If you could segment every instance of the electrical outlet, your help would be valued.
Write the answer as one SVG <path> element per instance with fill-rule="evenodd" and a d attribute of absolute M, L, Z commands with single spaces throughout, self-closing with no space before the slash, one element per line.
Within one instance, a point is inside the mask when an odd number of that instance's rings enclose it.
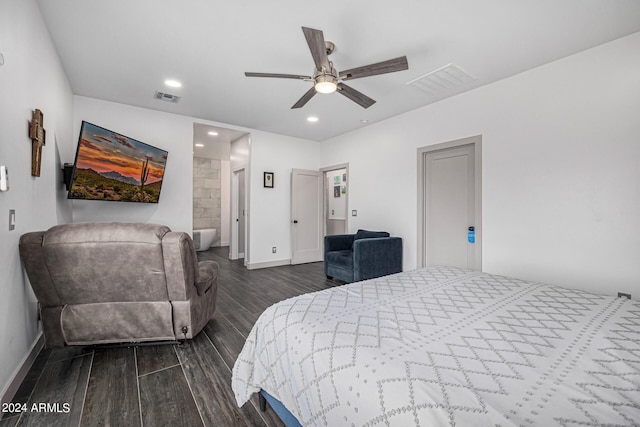
<path fill-rule="evenodd" d="M 277 248 L 275 247 L 276 246 L 272 247 L 272 253 L 276 253 L 277 252 Z"/>
<path fill-rule="evenodd" d="M 620 298 L 624 298 L 631 299 L 631 294 L 626 293 L 618 292 L 618 297 Z"/>

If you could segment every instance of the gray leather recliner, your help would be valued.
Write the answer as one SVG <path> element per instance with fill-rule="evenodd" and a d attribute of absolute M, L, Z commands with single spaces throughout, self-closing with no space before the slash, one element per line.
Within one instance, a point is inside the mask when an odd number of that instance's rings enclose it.
<path fill-rule="evenodd" d="M 187 233 L 173 232 L 166 226 L 141 223 L 94 222 L 90 223 L 75 223 L 55 226 L 46 231 L 26 233 L 20 237 L 20 255 L 32 287 L 39 303 L 46 347 L 133 342 L 176 340 L 193 338 L 213 316 L 216 302 L 218 265 L 215 261 L 198 261 L 192 240 Z"/>

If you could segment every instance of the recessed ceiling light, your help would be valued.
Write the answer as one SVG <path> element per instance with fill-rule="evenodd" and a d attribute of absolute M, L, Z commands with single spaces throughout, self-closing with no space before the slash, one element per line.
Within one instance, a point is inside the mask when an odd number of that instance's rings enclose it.
<path fill-rule="evenodd" d="M 319 120 L 318 117 L 313 116 L 309 116 L 308 118 L 307 116 L 307 121 L 312 122 L 317 122 Z"/>
<path fill-rule="evenodd" d="M 217 136 L 219 135 L 218 132 L 213 131 L 209 131 L 208 134 L 209 135 L 213 136 Z"/>
<path fill-rule="evenodd" d="M 181 82 L 174 80 L 168 79 L 170 80 L 165 80 L 165 85 L 170 87 L 177 88 L 181 87 L 182 86 Z"/>
<path fill-rule="evenodd" d="M 196 143 L 195 146 L 198 147 L 204 147 L 204 144 L 200 143 Z"/>

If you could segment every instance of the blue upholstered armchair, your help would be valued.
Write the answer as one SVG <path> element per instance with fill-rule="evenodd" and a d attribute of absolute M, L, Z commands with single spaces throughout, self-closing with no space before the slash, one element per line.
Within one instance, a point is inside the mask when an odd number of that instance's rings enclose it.
<path fill-rule="evenodd" d="M 356 234 L 333 235 L 324 237 L 324 270 L 327 278 L 342 280 L 349 283 L 378 277 L 402 271 L 402 239 L 398 237 L 390 237 L 389 233 L 359 230 Z"/>

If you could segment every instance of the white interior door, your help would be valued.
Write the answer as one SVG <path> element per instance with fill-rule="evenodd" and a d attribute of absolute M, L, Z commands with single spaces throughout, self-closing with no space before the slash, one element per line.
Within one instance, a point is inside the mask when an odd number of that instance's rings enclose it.
<path fill-rule="evenodd" d="M 245 258 L 246 229 L 246 195 L 245 173 L 244 169 L 239 171 L 238 176 L 238 214 L 237 218 L 238 228 L 238 258 Z"/>
<path fill-rule="evenodd" d="M 291 219 L 292 253 L 291 264 L 321 261 L 323 257 L 322 248 L 323 243 L 322 226 L 322 174 L 318 171 L 309 170 L 293 169 L 291 176 Z"/>
<path fill-rule="evenodd" d="M 423 266 L 446 265 L 481 271 L 480 216 L 478 186 L 476 182 L 478 178 L 476 156 L 476 144 L 449 147 L 423 153 L 423 187 L 424 191 L 423 232 Z"/>

